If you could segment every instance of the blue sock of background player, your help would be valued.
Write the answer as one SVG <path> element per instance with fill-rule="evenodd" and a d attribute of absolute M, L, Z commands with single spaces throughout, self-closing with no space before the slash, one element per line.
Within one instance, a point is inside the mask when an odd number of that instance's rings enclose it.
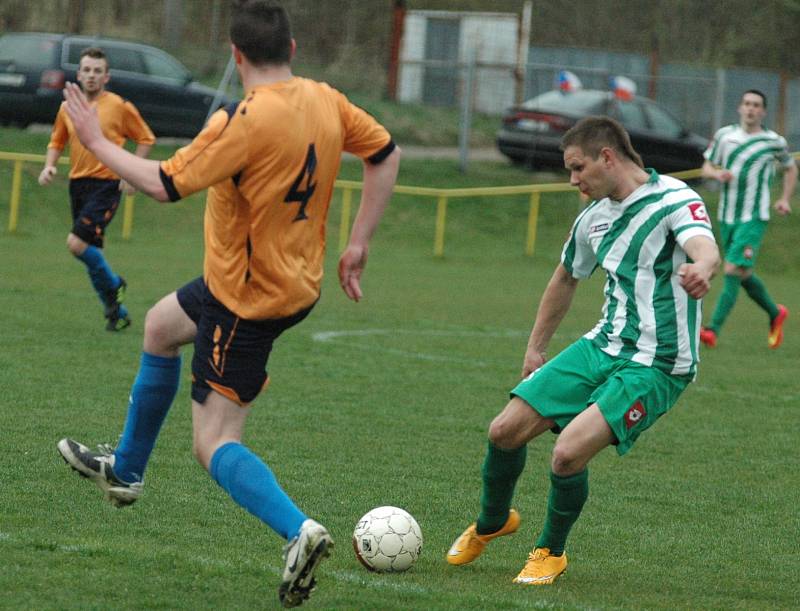
<path fill-rule="evenodd" d="M 106 300 L 106 294 L 118 288 L 120 284 L 120 277 L 112 271 L 100 249 L 95 246 L 89 245 L 81 255 L 75 257 L 85 264 L 91 283 L 104 306 L 107 305 Z M 124 305 L 120 305 L 120 318 L 127 318 L 128 312 Z"/>

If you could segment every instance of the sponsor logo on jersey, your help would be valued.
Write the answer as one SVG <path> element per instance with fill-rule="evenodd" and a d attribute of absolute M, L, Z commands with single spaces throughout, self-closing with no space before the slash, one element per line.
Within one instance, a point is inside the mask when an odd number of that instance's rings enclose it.
<path fill-rule="evenodd" d="M 647 413 L 645 408 L 640 399 L 638 400 L 626 411 L 624 418 L 627 429 L 630 429 L 640 422 L 645 417 Z"/>
<path fill-rule="evenodd" d="M 589 236 L 599 233 L 603 233 L 607 231 L 609 227 L 609 223 L 599 223 L 601 224 L 594 225 L 589 228 Z"/>
<path fill-rule="evenodd" d="M 710 224 L 710 220 L 707 214 L 705 205 L 701 202 L 696 202 L 688 205 L 693 219 L 698 221 L 702 221 Z"/>

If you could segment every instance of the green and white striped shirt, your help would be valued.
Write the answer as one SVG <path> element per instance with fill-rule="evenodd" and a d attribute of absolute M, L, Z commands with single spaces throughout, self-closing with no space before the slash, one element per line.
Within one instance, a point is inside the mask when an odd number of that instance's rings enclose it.
<path fill-rule="evenodd" d="M 704 155 L 707 160 L 716 165 L 732 172 L 733 178 L 730 182 L 722 183 L 718 219 L 727 224 L 743 223 L 756 219 L 767 221 L 770 217 L 770 185 L 775 172 L 775 161 L 786 167 L 791 166 L 794 162 L 785 139 L 774 131 L 764 129 L 756 133 L 748 133 L 738 125 L 729 125 L 718 130 Z"/>
<path fill-rule="evenodd" d="M 680 285 L 679 267 L 689 259 L 682 247 L 689 238 L 701 235 L 714 239 L 706 208 L 700 196 L 680 180 L 649 170 L 651 179 L 620 202 L 607 198 L 593 202 L 577 217 L 562 253 L 562 263 L 572 276 L 579 279 L 586 278 L 599 266 L 607 275 L 603 316 L 595 327 L 584 336 L 609 355 L 623 358 L 662 370 L 671 375 L 694 375 L 698 359 L 698 344 L 701 316 L 701 302 L 690 297 Z"/>

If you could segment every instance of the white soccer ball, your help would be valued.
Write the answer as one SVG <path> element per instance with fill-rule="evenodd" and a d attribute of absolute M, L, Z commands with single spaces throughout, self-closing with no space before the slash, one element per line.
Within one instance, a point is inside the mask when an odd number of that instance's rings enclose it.
<path fill-rule="evenodd" d="M 407 570 L 414 564 L 422 551 L 423 539 L 420 527 L 414 518 L 403 509 L 391 506 L 383 506 L 372 509 L 358 521 L 353 534 L 353 545 L 357 558 L 368 570 L 378 572 L 399 572 Z"/>

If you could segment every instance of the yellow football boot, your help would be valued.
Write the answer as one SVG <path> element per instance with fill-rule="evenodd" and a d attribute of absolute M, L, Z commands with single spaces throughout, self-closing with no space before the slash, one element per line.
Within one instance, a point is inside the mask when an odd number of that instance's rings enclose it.
<path fill-rule="evenodd" d="M 558 576 L 565 572 L 567 567 L 567 558 L 565 553 L 560 556 L 551 555 L 549 548 L 536 548 L 529 555 L 527 562 L 520 573 L 512 582 L 524 585 L 545 585 L 552 584 Z"/>
<path fill-rule="evenodd" d="M 518 529 L 520 522 L 520 517 L 518 512 L 514 509 L 510 509 L 508 519 L 501 529 L 493 533 L 481 535 L 476 532 L 476 523 L 471 524 L 456 540 L 448 551 L 446 558 L 448 563 L 452 565 L 462 565 L 470 563 L 480 555 L 488 542 L 498 537 L 514 533 Z"/>

